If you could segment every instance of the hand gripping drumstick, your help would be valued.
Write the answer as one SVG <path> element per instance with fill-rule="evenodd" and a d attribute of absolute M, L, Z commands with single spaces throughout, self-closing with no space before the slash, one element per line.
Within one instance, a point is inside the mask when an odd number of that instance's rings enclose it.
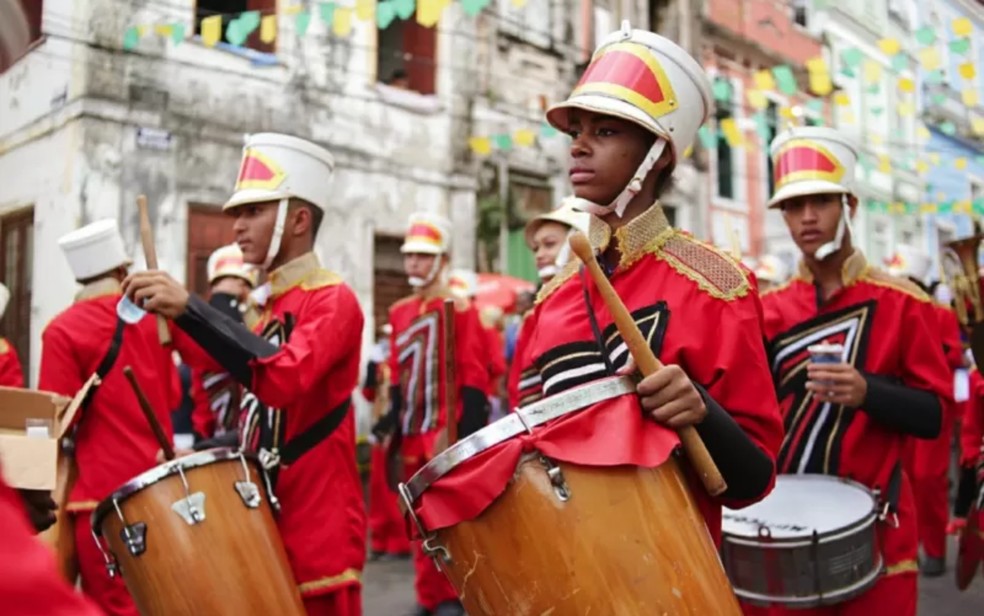
<path fill-rule="evenodd" d="M 652 374 L 663 367 L 651 349 L 625 306 L 598 264 L 592 248 L 583 233 L 575 232 L 569 241 L 572 250 L 587 268 L 598 290 L 614 320 L 616 327 L 626 344 L 631 355 L 644 377 Z M 704 486 L 712 496 L 718 496 L 726 490 L 727 486 L 720 472 L 693 425 L 680 428 L 677 432 L 686 453 L 692 465 L 699 475 Z"/>
<path fill-rule="evenodd" d="M 167 461 L 175 459 L 175 453 L 172 446 L 159 422 L 149 401 L 140 387 L 130 366 L 125 366 L 123 371 L 131 386 L 138 400 L 139 405 L 145 417 L 150 425 Z"/>
<path fill-rule="evenodd" d="M 444 328 L 444 337 L 445 383 L 446 403 L 448 422 L 446 427 L 447 447 L 454 445 L 458 437 L 457 414 L 457 399 L 455 365 L 455 299 L 446 299 L 443 304 Z"/>
<path fill-rule="evenodd" d="M 141 239 L 148 270 L 154 270 L 158 269 L 158 265 L 153 237 L 152 228 L 150 222 L 146 195 L 138 195 L 137 200 L 139 210 Z M 158 314 L 157 318 L 158 332 L 161 345 L 165 346 L 171 343 L 171 338 L 166 318 Z"/>

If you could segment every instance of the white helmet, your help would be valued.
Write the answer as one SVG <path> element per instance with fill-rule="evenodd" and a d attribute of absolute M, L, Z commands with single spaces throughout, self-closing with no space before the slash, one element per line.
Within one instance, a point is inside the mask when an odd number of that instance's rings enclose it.
<path fill-rule="evenodd" d="M 917 280 L 922 284 L 926 284 L 932 268 L 932 261 L 928 254 L 912 246 L 906 245 L 899 245 L 895 253 L 887 262 L 887 268 L 889 273 L 894 276 L 907 277 Z"/>
<path fill-rule="evenodd" d="M 532 249 L 534 236 L 537 231 L 544 223 L 553 222 L 566 226 L 569 230 L 567 237 L 577 231 L 587 234 L 590 221 L 590 215 L 583 211 L 579 210 L 577 204 L 579 200 L 573 196 L 564 199 L 559 207 L 549 212 L 536 216 L 527 223 L 524 233 L 527 246 Z M 565 242 L 553 263 L 542 268 L 537 272 L 541 279 L 548 279 L 554 276 L 570 259 L 570 246 Z"/>
<path fill-rule="evenodd" d="M 782 202 L 793 197 L 822 194 L 842 194 L 842 212 L 835 239 L 819 248 L 816 253 L 816 258 L 822 260 L 841 249 L 845 232 L 853 234 L 847 196 L 853 194 L 857 149 L 851 141 L 835 129 L 824 127 L 794 127 L 777 136 L 770 146 L 776 191 L 768 203 L 769 208 L 781 207 Z"/>
<path fill-rule="evenodd" d="M 209 285 L 213 283 L 221 277 L 235 277 L 246 281 L 251 287 L 255 287 L 257 282 L 257 270 L 244 262 L 243 253 L 237 244 L 231 244 L 218 248 L 210 256 L 207 263 L 207 272 Z"/>
<path fill-rule="evenodd" d="M 473 298 L 477 294 L 478 286 L 478 276 L 474 271 L 462 269 L 455 269 L 450 273 L 449 280 L 449 286 L 452 293 L 458 297 L 465 299 Z"/>
<path fill-rule="evenodd" d="M 425 212 L 416 212 L 410 215 L 408 229 L 400 252 L 406 254 L 411 253 L 430 254 L 440 256 L 448 253 L 450 248 L 451 222 L 444 216 L 437 214 Z M 412 287 L 418 288 L 426 286 L 435 280 L 441 269 L 442 259 L 436 258 L 429 274 L 424 278 L 410 277 L 409 282 Z"/>
<path fill-rule="evenodd" d="M 690 147 L 700 126 L 710 115 L 712 108 L 711 88 L 704 70 L 685 50 L 670 40 L 648 31 L 632 29 L 626 20 L 619 31 L 609 35 L 598 46 L 586 71 L 568 99 L 548 110 L 547 121 L 563 132 L 569 131 L 570 109 L 582 109 L 629 120 L 654 133 L 657 139 L 632 179 L 612 204 L 594 204 L 583 201 L 581 207 L 594 214 L 601 216 L 614 212 L 621 216 L 632 197 L 640 191 L 644 180 L 668 144 L 675 160 Z"/>
<path fill-rule="evenodd" d="M 116 219 L 101 219 L 62 236 L 58 239 L 58 243 L 64 254 L 77 281 L 88 280 L 110 272 L 119 267 L 128 267 L 133 263 L 128 255 Z"/>
<path fill-rule="evenodd" d="M 5 313 L 6 308 L 9 302 L 10 296 L 10 291 L 4 284 L 0 283 L 0 318 L 2 318 Z"/>
<path fill-rule="evenodd" d="M 754 270 L 754 274 L 758 280 L 769 282 L 773 284 L 782 284 L 788 277 L 788 269 L 785 264 L 779 257 L 769 254 L 765 254 L 759 259 Z"/>
<path fill-rule="evenodd" d="M 268 268 L 280 250 L 289 200 L 297 197 L 325 212 L 328 204 L 329 188 L 334 168 L 334 159 L 327 150 L 309 141 L 296 137 L 274 133 L 259 133 L 246 136 L 241 165 L 233 195 L 223 207 L 224 212 L 245 204 L 273 201 L 279 201 L 276 221 L 267 255 L 261 267 Z"/>

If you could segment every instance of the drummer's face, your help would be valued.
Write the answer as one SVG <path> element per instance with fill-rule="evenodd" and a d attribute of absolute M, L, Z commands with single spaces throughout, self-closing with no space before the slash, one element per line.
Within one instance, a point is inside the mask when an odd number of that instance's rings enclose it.
<path fill-rule="evenodd" d="M 426 279 L 431 273 L 435 261 L 438 257 L 437 255 L 422 253 L 408 253 L 404 255 L 404 262 L 405 272 L 408 277 Z"/>
<path fill-rule="evenodd" d="M 233 225 L 236 241 L 243 253 L 245 264 L 260 265 L 264 263 L 272 237 L 273 230 L 275 225 L 279 201 L 269 201 L 257 203 L 245 204 L 235 208 L 230 214 L 236 219 Z"/>
<path fill-rule="evenodd" d="M 615 117 L 578 109 L 570 109 L 569 114 L 570 123 L 568 132 L 572 139 L 570 177 L 576 197 L 598 204 L 606 205 L 614 201 L 632 179 L 655 140 L 655 136 L 635 123 Z"/>
<path fill-rule="evenodd" d="M 533 235 L 532 248 L 535 256 L 536 266 L 539 270 L 555 263 L 567 236 L 568 228 L 560 223 L 552 222 L 544 222 Z"/>

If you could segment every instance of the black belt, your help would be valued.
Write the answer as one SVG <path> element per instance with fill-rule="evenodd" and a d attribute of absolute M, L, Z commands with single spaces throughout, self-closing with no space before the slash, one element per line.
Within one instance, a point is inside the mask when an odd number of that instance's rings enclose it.
<path fill-rule="evenodd" d="M 309 451 L 329 437 L 339 426 L 346 415 L 351 405 L 351 400 L 347 398 L 327 414 L 318 420 L 304 431 L 287 442 L 283 447 L 275 448 L 271 451 L 260 449 L 259 456 L 262 464 L 269 472 L 280 466 L 288 466 L 294 463 Z"/>

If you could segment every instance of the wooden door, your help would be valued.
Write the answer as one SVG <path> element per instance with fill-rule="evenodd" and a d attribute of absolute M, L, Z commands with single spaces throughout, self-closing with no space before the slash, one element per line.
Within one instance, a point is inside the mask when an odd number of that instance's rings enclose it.
<path fill-rule="evenodd" d="M 209 287 L 207 273 L 207 263 L 210 256 L 215 250 L 234 241 L 233 218 L 222 213 L 220 207 L 201 204 L 190 204 L 188 216 L 187 284 L 188 290 L 208 298 Z"/>
<path fill-rule="evenodd" d="M 33 284 L 33 208 L 16 212 L 0 218 L 0 273 L 2 280 L 10 292 L 10 299 L 0 324 L 0 334 L 9 340 L 16 351 L 24 369 L 24 381 L 29 383 L 28 372 L 30 359 L 31 321 L 31 300 Z"/>
<path fill-rule="evenodd" d="M 407 280 L 403 265 L 403 260 L 400 248 L 404 238 L 381 235 L 376 235 L 374 243 L 374 270 L 373 303 L 375 325 L 377 332 L 388 320 L 388 311 L 392 304 L 411 293 L 412 289 Z"/>

